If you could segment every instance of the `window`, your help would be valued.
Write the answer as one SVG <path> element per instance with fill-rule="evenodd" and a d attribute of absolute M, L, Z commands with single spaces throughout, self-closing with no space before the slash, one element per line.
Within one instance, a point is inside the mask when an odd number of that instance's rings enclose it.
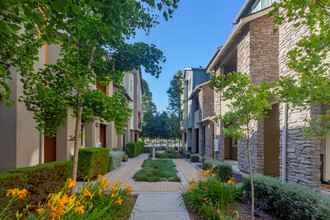
<path fill-rule="evenodd" d="M 134 80 L 130 79 L 130 90 L 132 93 L 133 89 L 133 81 Z"/>
<path fill-rule="evenodd" d="M 266 8 L 271 6 L 272 4 L 273 3 L 278 1 L 276 0 L 257 0 L 259 1 L 255 1 L 257 2 L 253 5 L 251 13 L 254 13 Z"/>

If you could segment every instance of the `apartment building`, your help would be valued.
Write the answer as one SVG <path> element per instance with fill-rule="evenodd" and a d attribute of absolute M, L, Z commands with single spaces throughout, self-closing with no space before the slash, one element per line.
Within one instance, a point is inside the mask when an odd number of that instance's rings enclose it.
<path fill-rule="evenodd" d="M 0 173 L 7 170 L 55 161 L 71 160 L 73 158 L 74 142 L 69 140 L 74 133 L 76 119 L 71 117 L 73 110 L 69 109 L 68 116 L 65 120 L 65 126 L 61 126 L 55 136 L 51 138 L 44 135 L 35 128 L 37 124 L 33 118 L 33 109 L 23 103 L 18 102 L 18 98 L 23 94 L 23 86 L 20 80 L 20 74 L 18 74 L 12 68 L 12 80 L 7 81 L 13 92 L 10 98 L 17 102 L 11 108 L 7 108 L 4 101 L 0 99 Z M 105 147 L 109 149 L 125 149 L 126 143 L 138 140 L 139 134 L 142 130 L 141 123 L 141 117 L 142 87 L 141 68 L 125 73 L 123 85 L 119 85 L 126 90 L 125 97 L 128 104 L 133 110 L 134 114 L 127 120 L 127 125 L 125 128 L 125 135 L 117 135 L 115 129 L 114 122 L 102 122 L 95 117 L 93 123 L 82 122 L 81 130 L 84 138 L 81 139 L 81 148 L 88 147 Z M 39 61 L 35 63 L 35 69 L 44 68 L 44 64 L 55 64 L 59 57 L 60 45 L 44 45 L 40 50 L 39 57 Z M 106 87 L 98 84 L 92 88 L 106 92 L 109 96 L 113 95 L 120 86 L 111 84 Z"/>
<path fill-rule="evenodd" d="M 310 110 L 304 110 L 300 108 L 288 108 L 287 104 L 274 101 L 271 109 L 264 120 L 255 122 L 251 125 L 254 130 L 251 138 L 252 168 L 253 172 L 276 177 L 282 180 L 298 183 L 319 190 L 321 182 L 330 182 L 330 140 L 328 133 L 325 139 L 305 139 L 302 134 L 303 128 L 306 124 L 305 119 L 315 118 L 329 109 L 329 105 L 320 105 Z M 302 27 L 296 28 L 290 23 L 284 23 L 279 26 L 273 23 L 274 18 L 266 16 L 271 9 L 270 5 L 274 1 L 266 0 L 247 0 L 234 21 L 235 27 L 216 56 L 211 58 L 206 71 L 218 74 L 224 74 L 234 71 L 249 73 L 251 77 L 253 86 L 265 81 L 269 83 L 275 81 L 281 76 L 294 76 L 295 72 L 291 71 L 287 66 L 288 59 L 286 55 L 288 51 L 292 49 L 302 36 L 309 34 L 309 29 Z M 237 141 L 224 137 L 222 130 L 226 125 L 220 121 L 214 121 L 214 147 L 209 144 L 210 151 L 220 150 L 213 155 L 221 161 L 229 159 L 238 161 L 238 169 L 243 172 L 249 172 L 246 140 Z M 226 102 L 220 102 L 221 94 L 214 92 L 214 112 L 216 116 L 225 114 L 228 110 Z M 275 28 L 280 31 L 272 33 Z"/>
<path fill-rule="evenodd" d="M 182 95 L 183 111 L 181 122 L 182 140 L 183 147 L 185 145 L 195 153 L 200 153 L 202 150 L 202 145 L 200 142 L 200 138 L 202 131 L 198 124 L 201 120 L 202 116 L 201 110 L 201 106 L 198 98 L 194 97 L 193 93 L 198 85 L 209 81 L 211 77 L 209 73 L 207 73 L 205 68 L 200 67 L 198 68 L 185 68 L 184 71 L 183 77 L 184 91 Z M 205 147 L 203 147 L 204 152 Z"/>

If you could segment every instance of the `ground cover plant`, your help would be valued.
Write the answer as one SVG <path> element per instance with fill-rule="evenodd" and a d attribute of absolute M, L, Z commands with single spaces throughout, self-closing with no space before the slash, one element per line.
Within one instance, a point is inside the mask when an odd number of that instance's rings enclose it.
<path fill-rule="evenodd" d="M 168 150 L 165 152 L 161 152 L 163 153 L 156 152 L 155 155 L 156 158 L 167 158 L 176 159 L 181 157 L 181 155 L 179 153 L 174 150 Z M 152 150 L 149 155 L 151 158 L 152 156 Z"/>
<path fill-rule="evenodd" d="M 172 160 L 154 160 L 148 159 L 143 162 L 142 169 L 137 172 L 132 178 L 136 181 L 159 182 L 180 182 L 180 178 L 177 175 L 177 171 L 174 164 Z"/>
<path fill-rule="evenodd" d="M 244 188 L 244 187 L 236 183 L 231 179 L 226 182 L 222 182 L 219 178 L 215 178 L 216 175 L 213 173 L 213 169 L 217 166 L 213 165 L 212 167 L 204 171 L 201 169 L 197 176 L 195 180 L 189 182 L 189 188 L 183 192 L 182 196 L 186 206 L 191 210 L 197 214 L 201 214 L 208 219 L 239 219 L 238 208 L 234 205 L 236 204 L 236 200 L 241 198 Z"/>
<path fill-rule="evenodd" d="M 120 219 L 128 215 L 134 202 L 132 193 L 133 191 L 131 186 L 127 185 L 122 186 L 122 182 L 114 183 L 112 187 L 108 180 L 99 175 L 96 182 L 89 181 L 81 188 L 79 192 L 70 196 L 69 193 L 71 187 L 76 187 L 76 182 L 69 179 L 68 180 L 62 190 L 57 193 L 50 194 L 45 202 L 40 201 L 37 207 L 29 205 L 21 212 L 17 211 L 16 215 L 17 219 L 26 218 L 31 220 L 40 219 L 111 219 Z M 16 188 L 7 190 L 7 196 L 11 198 L 6 208 L 0 214 L 0 219 L 7 219 L 7 215 L 4 215 L 6 209 L 19 200 L 24 200 L 29 193 L 26 189 L 21 189 Z"/>

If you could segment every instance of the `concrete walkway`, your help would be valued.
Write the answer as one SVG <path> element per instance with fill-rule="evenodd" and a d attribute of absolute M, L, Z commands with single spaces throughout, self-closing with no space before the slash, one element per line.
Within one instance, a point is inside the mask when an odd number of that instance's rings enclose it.
<path fill-rule="evenodd" d="M 188 213 L 181 199 L 181 192 L 145 192 L 140 194 L 139 193 L 133 212 L 130 217 L 130 220 L 170 220 L 174 219 L 183 220 L 190 220 Z"/>

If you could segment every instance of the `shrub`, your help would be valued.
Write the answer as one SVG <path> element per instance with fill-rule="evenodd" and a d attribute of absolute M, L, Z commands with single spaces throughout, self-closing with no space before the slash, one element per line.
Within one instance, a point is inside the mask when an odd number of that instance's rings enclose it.
<path fill-rule="evenodd" d="M 95 177 L 99 174 L 103 175 L 104 174 L 108 172 L 109 156 L 109 149 L 105 148 L 84 148 L 79 150 L 78 165 L 78 170 L 77 177 L 79 180 L 90 179 Z"/>
<path fill-rule="evenodd" d="M 6 205 L 7 205 L 10 198 L 5 195 L 8 189 L 18 188 L 19 189 L 27 189 L 28 194 L 25 200 L 19 200 L 12 205 L 8 212 L 10 216 L 10 213 L 14 214 L 17 212 L 11 213 L 15 210 L 22 210 L 26 204 L 36 204 L 40 201 L 46 199 L 50 192 L 51 193 L 58 192 L 64 185 L 67 179 L 71 177 L 72 173 L 72 161 L 58 161 L 49 163 L 41 164 L 31 167 L 22 168 L 10 170 L 6 172 L 0 174 L 0 210 L 3 210 Z"/>
<path fill-rule="evenodd" d="M 199 155 L 197 154 L 191 154 L 190 157 L 190 161 L 193 162 L 199 162 Z"/>
<path fill-rule="evenodd" d="M 235 202 L 235 199 L 239 199 L 243 193 L 244 187 L 236 184 L 231 181 L 226 182 L 228 183 L 223 182 L 217 178 L 214 177 L 213 169 L 216 167 L 212 167 L 206 171 L 200 170 L 197 176 L 197 180 L 189 182 L 189 189 L 183 193 L 183 198 L 187 207 L 188 207 L 194 212 L 198 213 L 202 213 L 208 219 L 237 219 L 237 212 L 232 212 L 231 208 Z M 221 214 L 222 216 L 228 218 L 220 218 Z"/>
<path fill-rule="evenodd" d="M 124 152 L 123 158 L 123 162 L 127 162 L 128 160 L 128 155 Z"/>
<path fill-rule="evenodd" d="M 145 143 L 143 142 L 128 142 L 126 145 L 127 152 L 128 156 L 132 158 L 135 157 L 140 154 L 143 150 L 145 146 Z"/>
<path fill-rule="evenodd" d="M 232 167 L 230 164 L 223 162 L 211 157 L 204 157 L 203 160 L 203 169 L 207 169 L 212 167 L 214 163 L 215 166 L 214 171 L 214 172 L 218 178 L 222 181 L 226 181 L 233 177 L 233 172 Z"/>
<path fill-rule="evenodd" d="M 114 170 L 118 167 L 121 166 L 123 160 L 124 152 L 122 151 L 111 151 L 109 157 L 108 170 L 110 171 Z"/>
<path fill-rule="evenodd" d="M 183 157 L 185 158 L 190 158 L 190 153 L 191 155 L 190 151 L 186 150 L 183 150 Z M 189 157 L 188 156 L 189 154 Z"/>
<path fill-rule="evenodd" d="M 303 186 L 292 183 L 283 183 L 274 178 L 261 175 L 254 175 L 255 201 L 256 206 L 263 210 L 271 213 L 282 219 L 293 219 L 297 220 L 310 219 L 330 219 L 330 200 L 318 193 L 314 192 Z M 250 194 L 250 179 L 248 175 L 243 176 L 246 191 Z"/>

